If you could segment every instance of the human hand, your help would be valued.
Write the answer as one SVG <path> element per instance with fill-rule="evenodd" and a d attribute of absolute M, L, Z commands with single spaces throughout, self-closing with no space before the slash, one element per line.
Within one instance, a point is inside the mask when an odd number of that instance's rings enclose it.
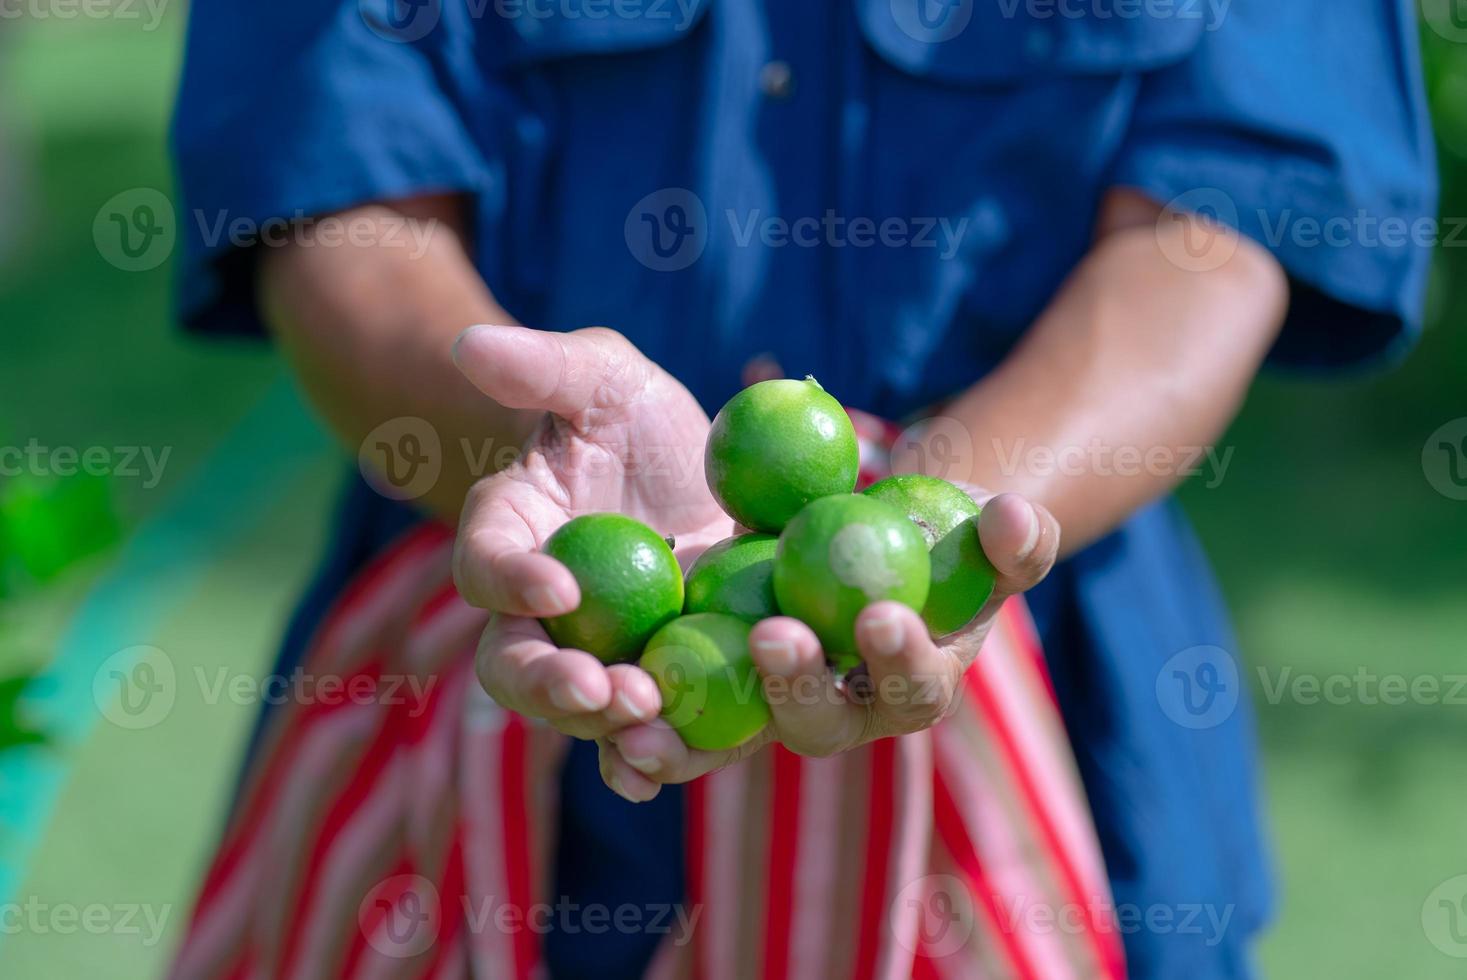
<path fill-rule="evenodd" d="M 465 600 L 494 614 L 479 643 L 475 664 L 480 682 L 499 705 L 524 715 L 545 719 L 560 732 L 580 738 L 599 738 L 625 726 L 655 719 L 662 705 L 656 684 L 646 672 L 631 664 L 605 665 L 589 652 L 556 647 L 538 620 L 573 610 L 581 600 L 578 585 L 565 565 L 538 551 L 548 537 L 571 517 L 592 512 L 619 512 L 675 537 L 684 565 L 710 544 L 732 533 L 734 525 L 712 498 L 703 479 L 703 453 L 710 421 L 689 391 L 614 331 L 594 327 L 563 334 L 510 326 L 478 326 L 465 331 L 455 345 L 455 363 L 477 388 L 504 407 L 541 411 L 546 414 L 515 463 L 473 485 L 462 509 L 454 556 L 454 579 Z"/>

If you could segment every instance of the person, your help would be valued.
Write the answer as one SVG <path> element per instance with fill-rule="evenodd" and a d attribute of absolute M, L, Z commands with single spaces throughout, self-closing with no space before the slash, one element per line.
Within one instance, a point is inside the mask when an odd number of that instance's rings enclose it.
<path fill-rule="evenodd" d="M 1405 3 L 1168 5 L 1131 11 L 896 0 L 804 5 L 718 0 L 602 6 L 591 0 L 493 5 L 318 0 L 269 13 L 215 4 L 193 9 L 173 137 L 186 213 L 288 227 L 279 245 L 211 238 L 189 220 L 180 309 L 185 326 L 204 333 L 270 333 L 331 429 L 380 468 L 345 490 L 330 556 L 288 633 L 278 672 L 314 654 L 355 670 L 380 645 L 406 649 L 451 596 L 448 561 L 462 597 L 494 617 L 462 615 L 439 632 L 472 644 L 483 692 L 459 691 L 442 711 L 522 746 L 552 728 L 575 740 L 527 765 L 552 774 L 547 806 L 512 756 L 458 751 L 436 725 L 381 727 L 368 746 L 348 739 L 280 754 L 299 724 L 265 717 L 176 975 L 291 974 L 303 962 L 352 976 L 375 897 L 383 875 L 431 863 L 436 893 L 472 893 L 475 861 L 500 862 L 510 885 L 528 875 L 516 845 L 488 857 L 483 828 L 528 827 L 554 878 L 549 893 L 588 908 L 677 902 L 730 860 L 679 846 L 721 806 L 833 793 L 853 770 L 822 767 L 928 750 L 942 756 L 929 808 L 891 834 L 897 851 L 935 818 L 944 790 L 999 741 L 940 742 L 960 688 L 1022 645 L 1017 599 L 992 606 L 960 637 L 931 639 L 909 610 L 877 605 L 863 614 L 861 643 L 875 674 L 943 677 L 941 697 L 924 705 L 854 704 L 840 691 L 816 704 L 778 706 L 756 753 L 692 753 L 663 725 L 645 674 L 551 646 L 533 620 L 575 606 L 576 582 L 535 548 L 573 513 L 621 510 L 677 537 L 683 561 L 727 530 L 698 479 L 637 464 L 655 451 L 696 462 L 710 412 L 751 378 L 809 373 L 853 408 L 914 426 L 874 427 L 903 464 L 989 489 L 980 535 L 1008 593 L 1025 593 L 1054 697 L 1023 702 L 1037 744 L 1054 709 L 1066 735 L 1045 772 L 1078 772 L 1082 808 L 1066 810 L 1064 785 L 1020 761 L 1009 773 L 1036 809 L 1019 820 L 1003 794 L 972 794 L 993 835 L 1059 826 L 1080 855 L 1071 898 L 1092 915 L 1073 944 L 1061 926 L 994 920 L 966 967 L 951 969 L 933 942 L 904 952 L 869 938 L 897 891 L 830 886 L 832 963 L 801 974 L 787 919 L 817 903 L 794 882 L 710 910 L 715 919 L 777 909 L 685 970 L 721 975 L 1246 976 L 1271 906 L 1247 701 L 1237 689 L 1236 647 L 1202 553 L 1168 492 L 1225 429 L 1263 363 L 1322 371 L 1393 360 L 1419 329 L 1426 254 L 1410 237 L 1366 234 L 1434 213 L 1435 188 L 1411 13 Z M 663 963 L 650 929 L 587 930 L 559 921 L 512 936 L 508 970 L 634 977 Z M 286 833 L 308 813 L 340 835 L 376 814 L 360 785 L 398 781 L 404 797 L 380 833 L 411 841 L 418 864 L 360 844 L 361 873 L 335 913 L 315 909 L 327 851 Z M 814 638 L 799 623 L 775 618 L 757 626 L 753 651 L 763 674 L 833 686 Z M 499 795 L 462 793 L 459 822 L 413 802 L 450 760 L 465 773 L 494 762 Z M 978 906 L 1050 896 L 983 884 L 982 833 L 960 833 L 947 862 Z M 423 435 L 437 440 L 436 474 L 406 503 L 390 499 L 394 462 L 419 458 Z M 486 962 L 473 944 L 431 965 L 450 976 Z M 1084 842 L 1098 844 L 1106 881 L 1091 888 Z M 803 831 L 766 854 L 771 869 L 811 837 Z M 1005 874 L 1039 857 L 1016 836 Z M 847 894 L 877 917 L 848 919 Z M 939 865 L 912 865 L 930 890 Z"/>

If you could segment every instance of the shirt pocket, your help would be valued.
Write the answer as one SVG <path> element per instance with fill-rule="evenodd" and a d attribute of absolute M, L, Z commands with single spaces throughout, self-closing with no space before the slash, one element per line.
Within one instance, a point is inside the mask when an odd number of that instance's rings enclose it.
<path fill-rule="evenodd" d="M 1147 0 L 855 0 L 857 42 L 866 49 L 861 85 L 863 131 L 846 162 L 857 197 L 845 205 L 857 213 L 915 223 L 939 221 L 939 247 L 848 251 L 844 276 L 853 293 L 852 319 L 865 322 L 871 346 L 887 354 L 876 366 L 897 401 L 943 397 L 977 379 L 1002 357 L 1042 309 L 1089 246 L 1096 206 L 1121 143 L 1141 75 L 1188 57 L 1207 29 L 1205 0 L 1171 0 L 1175 16 L 1100 17 L 1093 10 L 1163 9 Z"/>

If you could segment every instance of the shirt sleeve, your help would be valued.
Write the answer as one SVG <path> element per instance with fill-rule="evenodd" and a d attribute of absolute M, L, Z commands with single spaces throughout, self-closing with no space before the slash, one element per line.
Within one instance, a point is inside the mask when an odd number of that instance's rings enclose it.
<path fill-rule="evenodd" d="M 436 191 L 480 191 L 489 170 L 447 88 L 455 30 L 448 5 L 433 0 L 400 6 L 432 18 L 421 27 L 387 19 L 395 0 L 300 0 L 263 10 L 251 4 L 213 3 L 193 5 L 172 137 L 181 204 L 178 213 L 182 246 L 176 285 L 178 312 L 186 329 L 206 333 L 259 334 L 262 330 L 254 299 L 253 258 L 261 229 L 273 221 L 277 240 L 283 223 L 370 201 Z"/>
<path fill-rule="evenodd" d="M 1364 0 L 1343 4 L 1294 0 L 1231 0 L 1185 61 L 1141 77 L 1133 118 L 1112 181 L 1231 224 L 1272 251 L 1292 279 L 1292 308 L 1269 362 L 1304 369 L 1339 368 L 1394 360 L 1406 351 L 1420 331 L 1427 270 L 1437 231 L 1434 153 L 1422 87 L 1414 17 L 1405 0 Z"/>

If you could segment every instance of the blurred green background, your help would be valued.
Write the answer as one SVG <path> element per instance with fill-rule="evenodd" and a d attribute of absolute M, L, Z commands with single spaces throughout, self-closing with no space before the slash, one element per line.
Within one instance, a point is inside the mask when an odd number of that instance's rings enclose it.
<path fill-rule="evenodd" d="M 149 488 L 140 478 L 16 480 L 0 485 L 0 743 L 28 741 L 37 726 L 53 729 L 51 745 L 0 750 L 31 755 L 57 793 L 40 826 L 26 827 L 17 784 L 0 786 L 0 875 L 12 895 L 50 906 L 137 903 L 167 914 L 161 936 L 20 928 L 0 934 L 0 977 L 157 976 L 185 921 L 199 865 L 207 854 L 253 707 L 203 704 L 194 685 L 183 685 L 166 722 L 138 731 L 82 718 L 72 703 L 46 717 L 15 698 L 24 678 L 55 657 L 100 658 L 80 624 L 121 623 L 107 650 L 143 643 L 167 649 L 177 671 L 260 673 L 319 549 L 332 478 L 342 465 L 296 401 L 272 354 L 253 345 L 188 343 L 169 324 L 167 268 L 128 274 L 105 262 L 92 242 L 92 221 L 109 197 L 133 187 L 171 188 L 163 141 L 183 28 L 181 9 L 170 5 L 154 30 L 141 4 L 138 19 L 0 20 L 0 119 L 9 153 L 0 157 L 0 400 L 0 444 L 171 447 L 161 482 Z M 1328 384 L 1265 377 L 1223 443 L 1236 453 L 1219 489 L 1190 484 L 1182 494 L 1212 554 L 1237 621 L 1266 756 L 1265 783 L 1282 887 L 1280 916 L 1260 949 L 1263 971 L 1274 977 L 1459 977 L 1465 967 L 1433 945 L 1422 925 L 1422 904 L 1440 882 L 1467 871 L 1467 775 L 1461 762 L 1467 706 L 1269 701 L 1258 676 L 1355 674 L 1449 677 L 1462 670 L 1467 621 L 1467 505 L 1435 492 L 1423 473 L 1422 447 L 1436 428 L 1466 414 L 1467 250 L 1442 248 L 1434 272 L 1427 334 L 1404 368 L 1384 376 Z M 1422 33 L 1443 169 L 1443 214 L 1467 215 L 1467 46 Z"/>

